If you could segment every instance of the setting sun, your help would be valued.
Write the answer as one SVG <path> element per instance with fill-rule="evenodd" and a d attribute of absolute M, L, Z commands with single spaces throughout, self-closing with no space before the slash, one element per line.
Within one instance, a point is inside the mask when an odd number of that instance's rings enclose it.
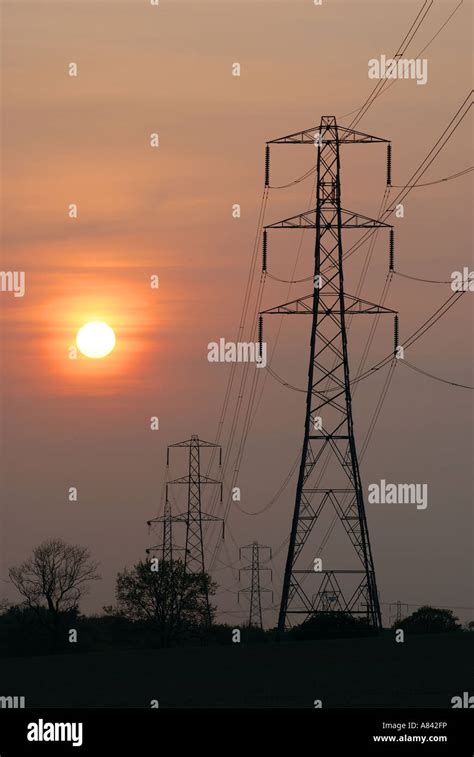
<path fill-rule="evenodd" d="M 100 321 L 92 321 L 83 325 L 79 330 L 76 337 L 77 346 L 81 353 L 87 357 L 95 359 L 102 358 L 108 355 L 114 349 L 116 341 L 114 330 L 107 323 Z"/>

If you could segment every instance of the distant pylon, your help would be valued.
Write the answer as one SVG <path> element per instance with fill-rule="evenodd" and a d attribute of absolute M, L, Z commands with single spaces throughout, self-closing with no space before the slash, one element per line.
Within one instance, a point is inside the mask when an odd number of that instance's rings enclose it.
<path fill-rule="evenodd" d="M 246 588 L 239 591 L 239 593 L 250 593 L 249 622 L 249 626 L 256 627 L 263 629 L 261 594 L 264 592 L 270 592 L 273 599 L 273 592 L 268 589 L 262 588 L 260 582 L 260 572 L 265 571 L 272 571 L 268 568 L 262 568 L 260 565 L 260 550 L 269 550 L 269 560 L 272 555 L 271 548 L 261 545 L 256 541 L 239 549 L 239 558 L 242 559 L 242 554 L 243 550 L 252 549 L 251 560 L 251 565 L 240 569 L 239 572 L 239 581 L 241 571 L 251 571 L 251 584 L 250 588 Z"/>
<path fill-rule="evenodd" d="M 169 445 L 167 451 L 167 465 L 169 465 L 170 449 L 175 448 L 189 448 L 189 460 L 188 475 L 169 481 L 167 485 L 186 485 L 188 489 L 188 500 L 187 513 L 184 519 L 186 524 L 185 561 L 185 569 L 187 573 L 205 573 L 205 565 L 202 525 L 203 521 L 224 521 L 221 518 L 203 513 L 201 507 L 201 486 L 207 484 L 214 484 L 220 486 L 220 502 L 222 502 L 222 482 L 210 478 L 200 473 L 200 448 L 219 448 L 219 466 L 221 466 L 221 446 L 201 440 L 197 435 L 192 435 L 189 440 Z"/>
<path fill-rule="evenodd" d="M 270 259 L 267 236 L 272 229 L 315 229 L 313 290 L 309 295 L 264 311 L 265 314 L 306 314 L 312 317 L 304 436 L 282 593 L 278 626 L 281 631 L 293 622 L 301 622 L 318 613 L 346 613 L 356 617 L 365 617 L 373 628 L 380 630 L 382 623 L 354 436 L 346 325 L 346 315 L 395 313 L 386 308 L 347 294 L 344 287 L 342 229 L 390 228 L 386 223 L 341 208 L 340 149 L 341 144 L 379 143 L 388 141 L 338 125 L 334 117 L 323 117 L 319 126 L 268 142 L 266 153 L 266 184 L 269 185 L 269 144 L 310 144 L 317 154 L 316 205 L 314 209 L 266 226 L 264 230 L 265 267 Z M 348 537 L 346 554 L 341 557 L 338 539 L 335 555 L 323 560 L 319 557 L 320 544 L 326 544 L 334 529 L 325 511 L 329 529 L 320 518 L 328 506 L 334 510 L 335 517 Z"/>
<path fill-rule="evenodd" d="M 391 608 L 395 606 L 396 610 L 395 616 L 391 614 L 389 618 L 389 623 L 392 623 L 393 619 L 396 624 L 398 624 L 403 620 L 402 607 L 406 609 L 406 613 L 408 610 L 408 605 L 403 603 L 399 600 L 395 603 L 391 603 L 389 606 L 389 611 L 391 611 Z"/>
<path fill-rule="evenodd" d="M 162 523 L 163 530 L 162 543 L 146 549 L 147 554 L 154 551 L 161 551 L 162 555 L 162 560 L 166 562 L 171 562 L 173 559 L 173 551 L 183 551 L 183 547 L 178 547 L 173 544 L 173 537 L 172 522 L 185 522 L 185 518 L 181 516 L 172 517 L 171 503 L 166 499 L 164 507 L 164 514 L 147 522 L 148 527 L 153 523 Z"/>

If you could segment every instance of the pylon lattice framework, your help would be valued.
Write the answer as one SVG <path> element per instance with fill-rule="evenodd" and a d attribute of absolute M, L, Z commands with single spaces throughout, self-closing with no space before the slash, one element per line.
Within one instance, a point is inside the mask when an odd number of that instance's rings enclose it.
<path fill-rule="evenodd" d="M 268 568 L 262 568 L 260 562 L 260 551 L 269 550 L 269 560 L 272 555 L 271 548 L 261 545 L 255 541 L 251 544 L 240 548 L 239 553 L 239 558 L 242 559 L 242 554 L 244 550 L 251 549 L 251 564 L 250 566 L 239 569 L 239 581 L 241 571 L 251 571 L 251 587 L 240 590 L 239 593 L 250 593 L 249 620 L 249 626 L 263 629 L 263 625 L 261 595 L 264 591 L 272 594 L 272 602 L 273 600 L 273 594 L 272 590 L 261 587 L 260 578 L 260 573 L 264 571 L 272 571 Z"/>
<path fill-rule="evenodd" d="M 201 486 L 209 484 L 219 485 L 220 489 L 220 500 L 222 504 L 222 482 L 208 477 L 200 473 L 200 449 L 205 448 L 219 448 L 219 466 L 221 466 L 221 446 L 202 440 L 196 435 L 192 435 L 189 440 L 169 445 L 167 449 L 167 466 L 169 466 L 170 456 L 170 449 L 187 448 L 189 453 L 188 475 L 167 482 L 167 501 L 168 499 L 168 486 L 173 485 L 185 485 L 188 490 L 188 497 L 187 512 L 185 516 L 173 516 L 174 521 L 184 521 L 186 525 L 185 558 L 185 569 L 187 573 L 205 573 L 205 564 L 202 525 L 202 521 L 223 521 L 219 517 L 203 513 L 201 507 Z"/>
<path fill-rule="evenodd" d="M 184 548 L 176 546 L 173 542 L 173 530 L 172 526 L 173 522 L 186 522 L 185 516 L 172 516 L 171 504 L 167 498 L 168 493 L 167 491 L 164 507 L 164 515 L 147 521 L 148 527 L 153 523 L 162 523 L 162 543 L 146 549 L 147 554 L 156 551 L 161 551 L 162 555 L 162 560 L 166 562 L 172 562 L 174 551 L 184 551 Z"/>
<path fill-rule="evenodd" d="M 356 617 L 365 616 L 372 627 L 381 629 L 381 616 L 353 428 L 351 392 L 345 317 L 349 314 L 382 314 L 395 312 L 344 292 L 342 229 L 391 227 L 382 222 L 341 208 L 340 167 L 340 144 L 383 143 L 388 141 L 337 125 L 335 117 L 323 117 L 319 128 L 297 133 L 266 143 L 266 184 L 269 185 L 269 144 L 311 144 L 317 148 L 316 209 L 264 227 L 264 260 L 266 260 L 268 229 L 313 228 L 316 233 L 314 261 L 314 289 L 310 295 L 267 310 L 261 314 L 311 314 L 312 318 L 304 437 L 284 579 L 278 625 L 280 630 L 292 625 L 296 616 L 300 622 L 317 613 L 344 612 Z M 331 567 L 315 570 L 315 540 L 323 511 L 330 505 L 349 538 L 342 568 Z M 351 568 L 346 567 L 350 558 Z"/>
<path fill-rule="evenodd" d="M 179 549 L 172 544 L 172 523 L 186 523 L 186 537 L 184 551 L 185 555 L 184 560 L 186 573 L 205 573 L 205 564 L 202 526 L 202 521 L 223 521 L 219 517 L 203 513 L 201 507 L 201 486 L 207 484 L 214 484 L 220 486 L 220 502 L 222 502 L 222 482 L 203 475 L 200 471 L 200 448 L 219 448 L 219 468 L 221 464 L 221 446 L 202 440 L 195 434 L 188 440 L 167 446 L 167 470 L 170 462 L 170 450 L 174 448 L 189 448 L 189 458 L 188 475 L 173 480 L 167 481 L 165 502 L 164 515 L 148 521 L 148 525 L 158 522 L 163 523 L 163 543 L 147 550 L 162 549 L 163 559 L 172 559 L 173 550 Z M 188 487 L 187 512 L 173 515 L 169 499 L 169 485 L 184 485 Z"/>

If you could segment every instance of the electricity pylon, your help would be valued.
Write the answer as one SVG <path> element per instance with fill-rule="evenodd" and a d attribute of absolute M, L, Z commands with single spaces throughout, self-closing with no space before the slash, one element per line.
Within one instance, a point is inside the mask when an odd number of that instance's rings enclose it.
<path fill-rule="evenodd" d="M 242 554 L 243 550 L 250 549 L 252 550 L 250 566 L 239 569 L 239 581 L 241 571 L 251 571 L 251 584 L 250 588 L 240 590 L 239 593 L 250 593 L 249 626 L 256 627 L 263 629 L 261 598 L 262 592 L 270 592 L 273 599 L 273 592 L 268 589 L 262 588 L 260 582 L 260 572 L 270 570 L 272 569 L 260 567 L 260 550 L 269 550 L 269 560 L 272 555 L 271 548 L 261 545 L 255 541 L 251 544 L 240 548 L 239 553 L 239 559 L 242 559 Z"/>
<path fill-rule="evenodd" d="M 147 554 L 154 551 L 162 551 L 162 560 L 166 562 L 173 562 L 173 551 L 183 551 L 183 547 L 178 547 L 173 544 L 173 537 L 172 526 L 173 522 L 187 522 L 183 516 L 172 516 L 171 504 L 166 497 L 164 508 L 164 514 L 147 522 L 148 527 L 153 523 L 162 523 L 163 534 L 162 537 L 162 543 L 146 549 Z"/>
<path fill-rule="evenodd" d="M 385 140 L 337 125 L 335 117 L 322 117 L 319 128 L 303 131 L 266 143 L 266 185 L 269 186 L 270 144 L 311 144 L 317 152 L 316 205 L 315 209 L 264 227 L 263 245 L 265 270 L 267 257 L 267 234 L 270 229 L 314 229 L 316 235 L 314 259 L 314 287 L 311 294 L 265 311 L 261 314 L 307 314 L 312 316 L 304 437 L 279 615 L 279 631 L 290 625 L 295 616 L 300 616 L 299 623 L 318 613 L 341 612 L 357 617 L 364 616 L 373 628 L 381 630 L 381 615 L 354 436 L 346 325 L 346 315 L 395 313 L 391 310 L 346 293 L 344 288 L 342 230 L 390 227 L 386 223 L 341 208 L 340 146 L 344 144 L 387 143 Z M 348 548 L 342 558 L 339 546 L 329 566 L 319 557 L 316 536 L 322 541 L 324 524 L 320 518 L 328 504 L 334 508 L 335 516 L 329 528 L 329 539 L 338 521 L 348 536 Z M 388 150 L 388 168 L 392 160 Z"/>
<path fill-rule="evenodd" d="M 220 502 L 222 502 L 222 482 L 210 478 L 200 473 L 200 448 L 219 448 L 219 466 L 221 466 L 221 446 L 201 440 L 197 435 L 192 435 L 191 439 L 167 446 L 167 466 L 169 466 L 170 448 L 189 448 L 189 460 L 188 475 L 168 482 L 167 486 L 172 485 L 184 485 L 188 487 L 188 502 L 186 516 L 178 516 L 181 522 L 186 522 L 185 562 L 185 569 L 187 573 L 205 573 L 205 565 L 202 526 L 202 521 L 222 521 L 222 518 L 203 513 L 201 509 L 201 486 L 208 484 L 214 484 L 220 486 Z M 175 515 L 174 520 L 178 520 Z"/>
<path fill-rule="evenodd" d="M 391 613 L 392 607 L 396 607 L 396 612 L 395 616 L 390 615 L 389 619 L 389 623 L 392 625 L 393 621 L 397 624 L 401 622 L 403 617 L 402 612 L 402 606 L 404 609 L 404 611 L 408 612 L 408 606 L 406 603 L 402 603 L 399 599 L 396 603 L 391 603 L 389 606 L 389 611 Z"/>

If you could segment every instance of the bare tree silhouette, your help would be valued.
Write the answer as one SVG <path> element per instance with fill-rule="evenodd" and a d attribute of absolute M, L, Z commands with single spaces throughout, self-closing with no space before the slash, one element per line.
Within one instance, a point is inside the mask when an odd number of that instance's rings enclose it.
<path fill-rule="evenodd" d="M 70 545 L 59 539 L 45 541 L 35 548 L 31 557 L 18 566 L 10 568 L 9 573 L 10 579 L 24 599 L 24 604 L 34 610 L 40 619 L 48 628 L 51 634 L 51 645 L 53 651 L 58 647 L 62 618 L 70 614 L 78 611 L 80 599 L 87 593 L 89 582 L 100 579 L 97 570 L 98 564 L 92 560 L 88 549 L 78 545 Z"/>

